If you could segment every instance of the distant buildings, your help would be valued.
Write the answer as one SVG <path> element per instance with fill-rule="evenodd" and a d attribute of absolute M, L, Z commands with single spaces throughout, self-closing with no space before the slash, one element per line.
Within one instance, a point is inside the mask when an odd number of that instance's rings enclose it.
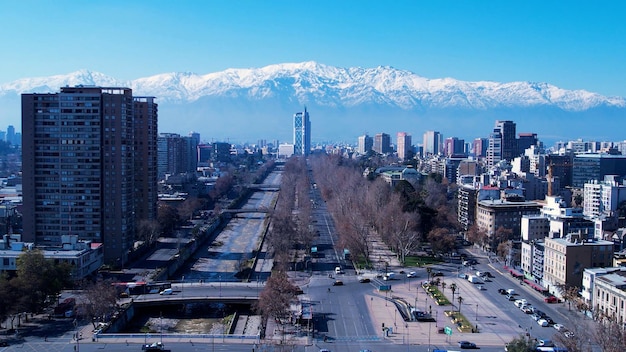
<path fill-rule="evenodd" d="M 434 131 L 426 131 L 423 136 L 423 156 L 430 155 L 437 155 L 441 153 L 442 136 L 440 132 Z"/>
<path fill-rule="evenodd" d="M 572 186 L 578 188 L 583 188 L 585 183 L 593 180 L 600 181 L 607 175 L 615 175 L 622 176 L 626 175 L 626 155 L 597 154 L 579 154 L 574 156 L 573 161 L 572 182 Z"/>
<path fill-rule="evenodd" d="M 397 132 L 397 148 L 398 158 L 403 161 L 408 159 L 413 158 L 412 141 L 411 135 L 405 132 Z"/>
<path fill-rule="evenodd" d="M 488 141 L 487 153 L 486 157 L 488 166 L 492 166 L 497 164 L 502 160 L 511 160 L 517 156 L 518 146 L 516 136 L 516 124 L 512 121 L 505 121 L 497 120 Z"/>
<path fill-rule="evenodd" d="M 377 153 L 381 154 L 385 154 L 392 153 L 393 151 L 391 144 L 390 135 L 385 133 L 379 133 L 374 136 L 373 146 L 373 150 Z"/>
<path fill-rule="evenodd" d="M 22 94 L 22 127 L 27 132 L 23 137 L 23 241 L 48 246 L 61 245 L 63 236 L 76 234 L 79 239 L 103 244 L 105 261 L 110 264 L 124 264 L 133 245 L 139 217 L 150 220 L 156 217 L 156 199 L 157 105 L 152 97 L 134 97 L 130 88 L 118 87 L 75 86 L 61 88 L 60 92 L 49 94 Z"/>
<path fill-rule="evenodd" d="M 294 154 L 301 156 L 309 156 L 311 149 L 311 125 L 308 111 L 307 111 L 306 106 L 304 110 L 305 111 L 294 114 L 293 119 L 293 136 Z"/>
<path fill-rule="evenodd" d="M 158 167 L 158 175 L 159 179 L 163 179 L 167 175 L 173 175 L 187 173 L 195 173 L 198 165 L 197 158 L 197 140 L 191 137 L 181 136 L 175 133 L 161 133 L 157 139 Z"/>
<path fill-rule="evenodd" d="M 357 152 L 362 155 L 366 154 L 371 150 L 373 150 L 373 138 L 365 134 L 366 135 L 359 136 L 358 139 Z"/>

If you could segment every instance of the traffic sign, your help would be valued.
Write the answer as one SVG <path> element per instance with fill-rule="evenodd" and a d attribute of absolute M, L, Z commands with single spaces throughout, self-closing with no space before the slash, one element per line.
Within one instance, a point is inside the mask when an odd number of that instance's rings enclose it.
<path fill-rule="evenodd" d="M 444 329 L 444 333 L 447 335 L 452 335 L 452 329 L 450 327 L 446 326 Z"/>

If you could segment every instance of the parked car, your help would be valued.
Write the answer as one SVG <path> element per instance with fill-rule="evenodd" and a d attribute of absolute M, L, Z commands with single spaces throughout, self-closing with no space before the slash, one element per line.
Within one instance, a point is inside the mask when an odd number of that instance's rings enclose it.
<path fill-rule="evenodd" d="M 541 318 L 542 320 L 541 316 L 535 313 L 534 312 L 531 316 L 532 319 L 536 321 L 540 320 Z"/>
<path fill-rule="evenodd" d="M 555 346 L 553 342 L 551 340 L 547 340 L 541 339 L 537 341 L 537 346 L 540 347 L 553 347 Z"/>
<path fill-rule="evenodd" d="M 574 337 L 575 335 L 575 333 L 571 331 L 566 331 L 563 333 L 565 337 L 570 338 Z"/>
<path fill-rule="evenodd" d="M 510 301 L 514 301 L 516 300 L 515 296 L 511 295 L 507 295 L 506 298 Z"/>
<path fill-rule="evenodd" d="M 527 300 L 525 299 L 517 299 L 516 301 L 515 299 L 514 305 L 519 308 L 520 308 L 528 304 Z"/>
<path fill-rule="evenodd" d="M 483 286 L 485 285 L 478 285 L 476 286 L 478 290 L 485 290 L 487 289 Z"/>
<path fill-rule="evenodd" d="M 557 297 L 553 296 L 549 296 L 545 298 L 544 297 L 544 302 L 549 303 L 559 303 L 559 299 Z"/>
<path fill-rule="evenodd" d="M 558 331 L 564 331 L 566 330 L 564 325 L 560 324 L 554 324 L 553 327 L 555 329 Z"/>
<path fill-rule="evenodd" d="M 532 312 L 532 307 L 528 305 L 526 306 L 521 307 L 521 310 L 526 314 L 531 314 Z"/>
<path fill-rule="evenodd" d="M 460 348 L 465 349 L 477 349 L 477 348 L 476 344 L 468 341 L 459 341 L 458 344 Z"/>
<path fill-rule="evenodd" d="M 539 319 L 538 321 L 537 319 L 537 324 L 543 327 L 548 327 L 549 325 L 548 321 L 544 319 Z"/>

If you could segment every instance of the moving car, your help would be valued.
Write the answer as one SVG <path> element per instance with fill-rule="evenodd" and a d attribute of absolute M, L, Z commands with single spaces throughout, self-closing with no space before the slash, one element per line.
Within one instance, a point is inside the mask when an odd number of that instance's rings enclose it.
<path fill-rule="evenodd" d="M 549 325 L 548 321 L 544 319 L 539 319 L 538 321 L 537 319 L 537 324 L 543 327 L 548 327 Z"/>
<path fill-rule="evenodd" d="M 173 294 L 173 290 L 170 288 L 168 288 L 163 290 L 158 294 L 163 295 L 171 295 Z"/>
<path fill-rule="evenodd" d="M 361 278 L 359 280 L 360 283 L 369 283 L 370 281 L 370 279 L 365 277 Z"/>
<path fill-rule="evenodd" d="M 460 348 L 467 349 L 477 349 L 477 348 L 476 344 L 468 341 L 459 341 L 458 344 Z"/>
<path fill-rule="evenodd" d="M 516 300 L 515 296 L 511 295 L 507 295 L 506 298 L 510 301 L 514 301 Z"/>
<path fill-rule="evenodd" d="M 344 284 L 343 281 L 339 280 L 337 280 L 333 282 L 333 286 L 342 286 Z"/>
<path fill-rule="evenodd" d="M 407 278 L 413 278 L 417 277 L 417 273 L 414 271 L 412 271 L 407 274 Z"/>
<path fill-rule="evenodd" d="M 166 350 L 164 344 L 161 342 L 155 342 L 151 344 L 146 344 L 142 345 L 142 350 L 146 351 L 147 352 L 155 352 L 159 351 L 163 352 L 168 351 L 170 350 Z"/>
<path fill-rule="evenodd" d="M 502 295 L 506 295 L 507 293 L 507 291 L 505 289 L 501 288 L 497 290 L 499 291 L 498 292 Z"/>

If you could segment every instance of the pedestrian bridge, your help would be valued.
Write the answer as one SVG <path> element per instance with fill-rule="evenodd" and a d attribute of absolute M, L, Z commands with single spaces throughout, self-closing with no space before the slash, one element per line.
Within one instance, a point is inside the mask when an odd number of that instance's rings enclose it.
<path fill-rule="evenodd" d="M 271 184 L 249 184 L 248 183 L 247 188 L 255 190 L 268 191 L 278 191 L 280 190 L 280 186 L 279 185 Z"/>
<path fill-rule="evenodd" d="M 228 214 L 249 213 L 268 213 L 271 211 L 267 208 L 242 208 L 240 209 L 228 209 L 222 210 L 222 213 Z"/>

